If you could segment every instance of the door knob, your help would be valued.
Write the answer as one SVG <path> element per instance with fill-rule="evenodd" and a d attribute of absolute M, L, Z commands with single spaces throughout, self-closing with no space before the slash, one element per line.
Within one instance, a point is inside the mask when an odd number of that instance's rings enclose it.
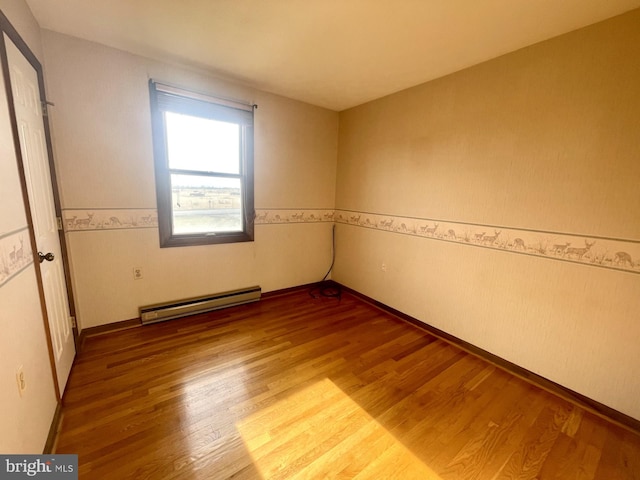
<path fill-rule="evenodd" d="M 50 252 L 46 254 L 41 253 L 43 252 L 38 252 L 39 262 L 41 263 L 46 260 L 50 262 L 54 260 L 54 254 Z"/>

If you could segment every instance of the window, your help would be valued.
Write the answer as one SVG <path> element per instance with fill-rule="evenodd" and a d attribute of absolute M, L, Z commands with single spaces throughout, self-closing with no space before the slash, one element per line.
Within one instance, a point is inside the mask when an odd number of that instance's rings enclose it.
<path fill-rule="evenodd" d="M 209 97 L 151 81 L 149 83 L 151 104 L 160 246 L 165 247 L 253 241 L 254 220 L 253 181 L 253 106 Z"/>

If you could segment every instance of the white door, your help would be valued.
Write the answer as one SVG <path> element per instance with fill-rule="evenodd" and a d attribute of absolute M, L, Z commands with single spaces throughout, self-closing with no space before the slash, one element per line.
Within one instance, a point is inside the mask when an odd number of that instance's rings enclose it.
<path fill-rule="evenodd" d="M 64 391 L 75 354 L 75 347 L 71 321 L 59 239 L 45 133 L 39 91 L 37 72 L 5 34 L 5 40 L 21 150 L 34 229 L 38 251 L 48 256 L 40 265 L 41 273 L 58 384 L 61 396 Z"/>

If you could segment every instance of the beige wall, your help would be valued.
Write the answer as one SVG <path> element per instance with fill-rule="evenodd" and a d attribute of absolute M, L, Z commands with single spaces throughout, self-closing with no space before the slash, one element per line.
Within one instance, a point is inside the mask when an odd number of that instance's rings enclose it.
<path fill-rule="evenodd" d="M 42 453 L 57 404 L 48 353 L 27 222 L 20 183 L 3 76 L 0 73 L 0 189 L 2 196 L 0 208 L 0 413 L 0 453 Z M 39 29 L 24 1 L 0 0 L 0 9 L 38 57 L 41 53 Z M 23 369 L 26 387 L 21 397 L 17 388 L 16 373 L 19 366 Z"/>
<path fill-rule="evenodd" d="M 65 219 L 92 217 L 90 224 L 77 229 L 71 220 L 65 220 L 80 325 L 84 328 L 138 317 L 138 306 L 257 285 L 266 292 L 321 280 L 331 261 L 331 221 L 313 221 L 320 212 L 334 208 L 338 118 L 337 113 L 223 81 L 205 74 L 135 56 L 113 49 L 44 30 L 43 37 L 48 93 L 55 106 L 51 116 L 57 166 Z M 149 218 L 154 217 L 156 208 L 148 87 L 149 77 L 225 97 L 244 99 L 259 104 L 255 117 L 255 207 L 264 220 L 256 226 L 254 243 L 159 249 L 157 228 Z M 301 222 L 271 222 L 282 208 L 305 214 Z M 133 281 L 133 267 L 143 268 L 144 279 Z"/>
<path fill-rule="evenodd" d="M 640 420 L 640 358 L 638 354 L 640 298 L 640 134 L 640 9 L 630 13 L 521 50 L 474 67 L 341 113 L 336 203 L 338 224 L 335 279 L 384 303 L 635 418 Z M 595 243 L 585 252 L 586 242 Z"/>

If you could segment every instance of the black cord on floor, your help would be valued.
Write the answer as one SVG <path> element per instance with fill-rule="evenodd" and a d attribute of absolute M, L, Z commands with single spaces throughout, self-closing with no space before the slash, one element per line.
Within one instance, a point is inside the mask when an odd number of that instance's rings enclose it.
<path fill-rule="evenodd" d="M 341 286 L 330 280 L 321 282 L 309 290 L 309 295 L 313 298 L 325 297 L 332 298 L 336 298 L 340 300 L 342 291 Z"/>
<path fill-rule="evenodd" d="M 332 261 L 328 271 L 320 282 L 309 290 L 309 295 L 313 298 L 320 298 L 318 296 L 341 299 L 341 286 L 332 281 L 327 279 L 333 268 L 335 261 L 335 223 L 332 229 Z"/>

